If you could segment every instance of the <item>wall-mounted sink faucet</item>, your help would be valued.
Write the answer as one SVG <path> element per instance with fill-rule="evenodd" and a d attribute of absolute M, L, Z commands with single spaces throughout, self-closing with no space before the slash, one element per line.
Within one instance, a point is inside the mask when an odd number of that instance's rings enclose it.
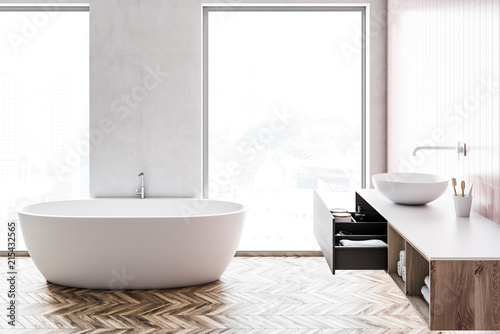
<path fill-rule="evenodd" d="M 460 161 L 460 154 L 463 154 L 464 156 L 468 156 L 467 155 L 466 143 L 463 143 L 463 147 L 458 141 L 456 146 L 420 146 L 415 148 L 413 152 L 413 156 L 415 156 L 418 151 L 423 150 L 454 150 L 458 154 L 458 158 Z"/>
<path fill-rule="evenodd" d="M 136 190 L 136 196 L 140 196 L 141 199 L 144 199 L 145 197 L 144 177 L 144 173 L 142 172 L 138 175 L 141 179 L 141 187 L 137 189 Z"/>

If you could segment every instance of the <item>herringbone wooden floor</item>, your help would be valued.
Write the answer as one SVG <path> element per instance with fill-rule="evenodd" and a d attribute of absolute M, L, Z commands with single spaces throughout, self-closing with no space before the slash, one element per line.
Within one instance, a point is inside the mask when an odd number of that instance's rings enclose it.
<path fill-rule="evenodd" d="M 8 325 L 6 316 L 8 304 L 6 274 L 6 258 L 0 258 L 3 279 L 0 283 L 0 333 L 10 332 L 42 334 L 47 333 L 262 333 L 340 333 L 344 334 L 359 333 L 385 334 L 398 333 L 430 333 L 425 324 L 389 277 L 382 271 L 341 271 L 335 276 L 331 275 L 324 258 L 306 257 L 236 257 L 220 280 L 206 285 L 178 289 L 156 290 L 94 290 L 69 288 L 47 283 L 36 268 L 30 258 L 17 258 L 18 282 L 17 288 L 18 304 L 16 330 Z"/>

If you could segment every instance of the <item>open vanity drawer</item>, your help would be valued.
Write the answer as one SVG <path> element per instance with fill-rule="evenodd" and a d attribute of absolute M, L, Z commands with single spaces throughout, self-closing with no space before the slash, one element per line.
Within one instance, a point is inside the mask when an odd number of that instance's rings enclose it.
<path fill-rule="evenodd" d="M 336 223 L 330 212 L 330 208 L 325 204 L 319 195 L 315 192 L 314 199 L 314 233 L 332 273 L 336 270 L 357 270 L 374 269 L 387 270 L 387 245 L 384 247 L 363 247 L 341 246 L 339 240 L 371 240 L 373 239 L 380 240 L 387 244 L 387 221 L 356 193 L 356 207 L 361 206 L 363 207 L 364 218 L 356 217 L 357 222 L 338 222 Z"/>
<path fill-rule="evenodd" d="M 387 244 L 387 222 L 367 222 L 345 223 L 337 223 L 333 222 L 335 234 L 334 238 L 335 242 L 335 269 L 339 270 L 368 269 L 380 269 L 385 270 L 387 267 L 387 247 L 349 247 L 340 245 L 340 240 L 381 240 Z M 381 220 L 378 216 L 376 220 Z M 345 235 L 339 235 L 340 233 Z"/>

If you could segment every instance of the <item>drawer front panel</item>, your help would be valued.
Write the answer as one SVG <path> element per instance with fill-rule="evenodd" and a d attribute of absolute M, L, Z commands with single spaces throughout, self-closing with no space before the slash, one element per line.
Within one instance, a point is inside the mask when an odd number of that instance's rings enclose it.
<path fill-rule="evenodd" d="M 335 269 L 352 270 L 368 269 L 379 270 L 387 270 L 387 247 L 378 247 L 374 248 L 368 247 L 351 247 L 337 246 L 335 249 Z"/>

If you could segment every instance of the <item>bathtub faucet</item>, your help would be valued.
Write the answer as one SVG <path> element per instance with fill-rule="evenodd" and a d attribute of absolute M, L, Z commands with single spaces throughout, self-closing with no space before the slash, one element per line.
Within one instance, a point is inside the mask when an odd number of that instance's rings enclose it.
<path fill-rule="evenodd" d="M 140 196 L 141 199 L 144 199 L 145 197 L 144 177 L 144 173 L 142 172 L 138 175 L 141 179 L 141 187 L 137 189 L 136 190 L 136 196 Z"/>

